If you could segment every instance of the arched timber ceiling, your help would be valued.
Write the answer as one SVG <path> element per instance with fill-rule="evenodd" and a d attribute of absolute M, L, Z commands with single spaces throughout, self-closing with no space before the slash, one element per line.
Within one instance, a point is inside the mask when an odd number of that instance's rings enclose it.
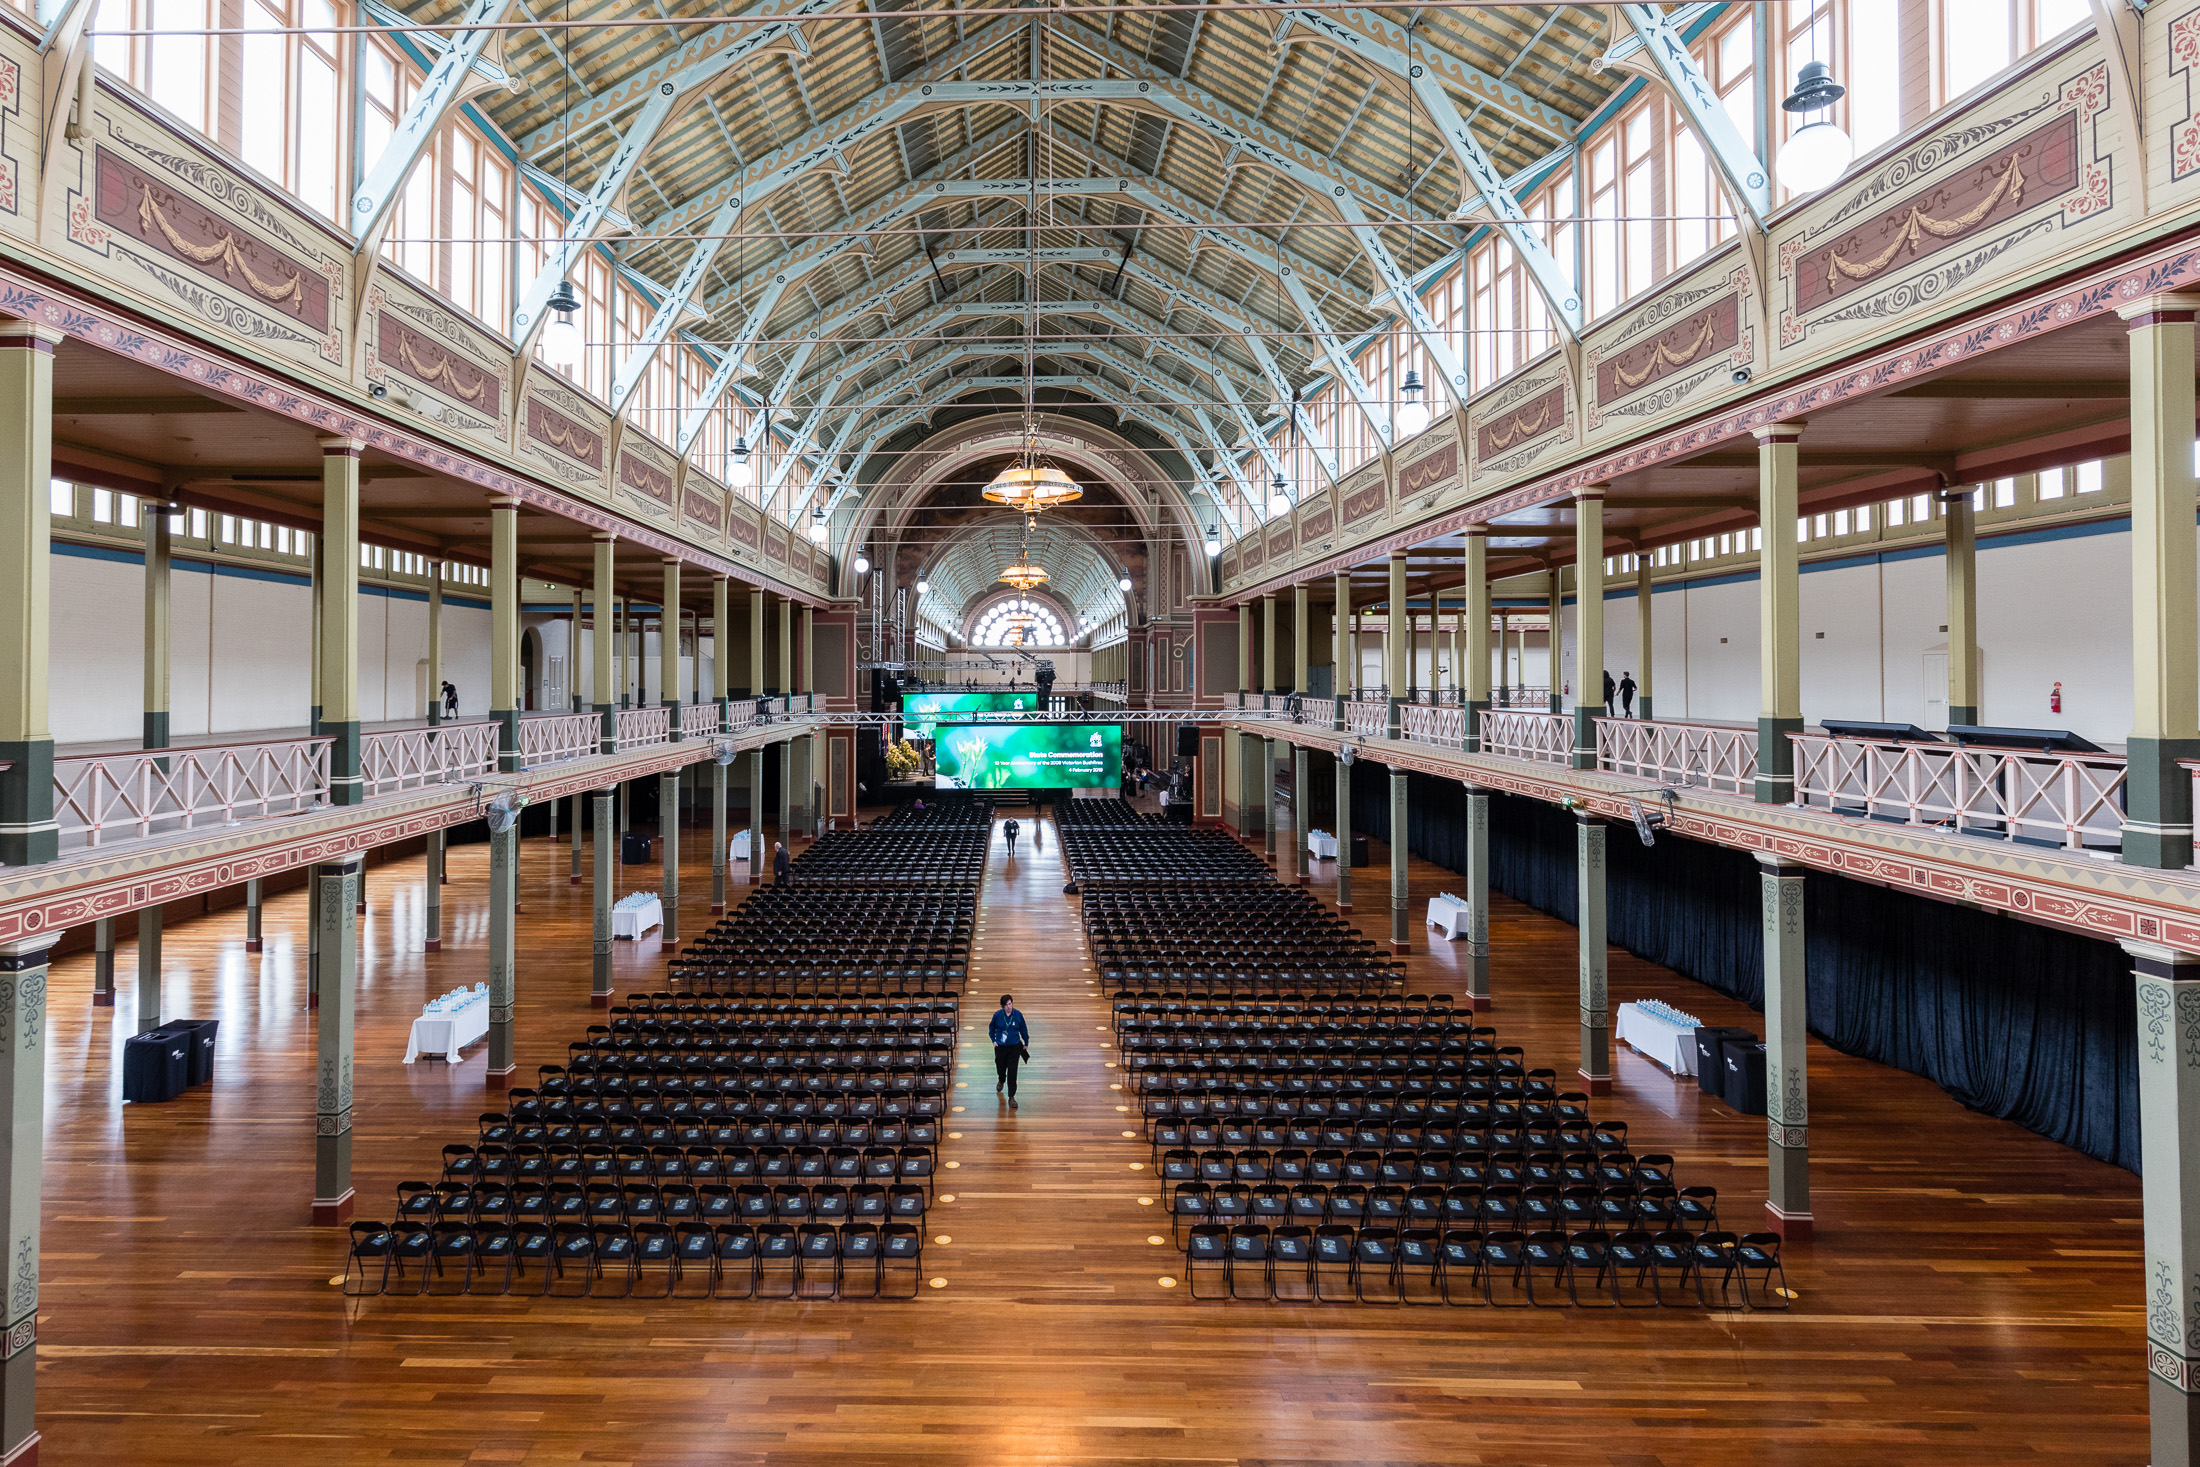
<path fill-rule="evenodd" d="M 927 3 L 761 0 L 733 9 L 664 0 L 647 26 L 616 0 L 580 0 L 569 28 L 510 32 L 502 58 L 518 87 L 476 99 L 520 145 L 538 195 L 561 173 L 574 201 L 566 248 L 600 247 L 657 290 L 684 339 L 743 364 L 720 374 L 738 394 L 780 410 L 773 432 L 856 479 L 903 403 L 925 410 L 962 394 L 956 383 L 1025 376 L 1054 377 L 1070 337 L 1087 395 L 1186 453 L 1203 483 L 1283 415 L 1292 392 L 1336 370 L 1346 343 L 1387 319 L 1391 280 L 1432 264 L 1461 242 L 1463 208 L 1495 212 L 1566 154 L 1580 127 L 1629 77 L 1589 66 L 1612 39 L 1601 8 L 1496 4 L 1404 10 L 1303 9 L 1239 0 L 1196 8 L 1030 9 L 998 0 Z M 418 21 L 457 21 L 463 0 L 428 0 L 407 10 Z M 539 321 L 544 282 L 521 286 L 521 312 Z M 1555 304 L 1567 288 L 1538 276 Z"/>
<path fill-rule="evenodd" d="M 924 563 L 931 588 L 918 604 L 918 614 L 959 630 L 978 601 L 1010 590 L 998 581 L 999 573 L 1020 557 L 1025 538 L 1022 520 L 1005 513 L 958 528 L 941 541 Z M 1100 624 L 1123 610 L 1118 580 L 1124 568 L 1093 534 L 1058 516 L 1047 516 L 1029 536 L 1030 555 L 1050 573 L 1045 588 L 1054 599 L 1069 607 L 1080 624 L 1069 628 L 1073 640 L 1080 638 L 1084 619 Z"/>

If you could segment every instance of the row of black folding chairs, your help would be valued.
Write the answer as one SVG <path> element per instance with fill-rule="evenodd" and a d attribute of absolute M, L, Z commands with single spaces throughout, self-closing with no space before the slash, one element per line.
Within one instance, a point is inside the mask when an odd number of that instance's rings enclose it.
<path fill-rule="evenodd" d="M 1157 1170 L 1165 1185 L 1187 1182 L 1372 1183 L 1461 1183 L 1531 1187 L 1639 1187 L 1675 1185 L 1673 1158 L 1667 1154 L 1618 1151 L 1436 1151 L 1401 1149 L 1214 1149 L 1199 1152 L 1177 1148 L 1162 1153 Z"/>
<path fill-rule="evenodd" d="M 768 1139 L 763 1142 L 480 1146 L 446 1145 L 440 1182 L 546 1183 L 559 1180 L 640 1179 L 707 1181 L 711 1180 L 841 1178 L 929 1178 L 934 1171 L 937 1130 L 929 1126 L 903 1128 L 892 1142 L 813 1141 Z"/>
<path fill-rule="evenodd" d="M 629 1222 L 566 1223 L 380 1222 L 353 1222 L 343 1284 L 347 1296 L 513 1294 L 561 1297 L 750 1298 L 916 1297 L 922 1280 L 922 1225 L 904 1222 L 785 1223 Z"/>
<path fill-rule="evenodd" d="M 1202 1221 L 1317 1224 L 1334 1223 L 1425 1226 L 1444 1232 L 1486 1232 L 1510 1228 L 1708 1231 L 1717 1227 L 1717 1192 L 1709 1187 L 1679 1189 L 1666 1185 L 1559 1188 L 1456 1184 L 1260 1183 L 1194 1181 L 1178 1185 L 1166 1202 L 1177 1238 Z"/>
<path fill-rule="evenodd" d="M 777 1013 L 699 1017 L 669 1016 L 615 1017 L 610 1024 L 588 1026 L 584 1045 L 602 1038 L 612 1048 L 633 1048 L 655 1039 L 661 1042 L 748 1039 L 814 1048 L 826 1044 L 853 1043 L 879 1044 L 907 1038 L 956 1037 L 959 1014 L 903 1014 L 862 1018 L 844 1014 L 802 1016 Z"/>
<path fill-rule="evenodd" d="M 960 997 L 967 983 L 967 972 L 959 967 L 933 972 L 892 971 L 852 972 L 787 964 L 760 964 L 747 969 L 701 968 L 668 971 L 668 979 L 688 992 L 704 996 L 765 991 L 784 998 L 802 996 L 940 998 Z"/>
<path fill-rule="evenodd" d="M 1340 1004 L 1351 1017 L 1385 1018 L 1400 1014 L 1450 1015 L 1455 1011 L 1455 1001 L 1450 993 L 1419 994 L 1405 993 L 1381 995 L 1366 999 L 1345 995 L 1287 995 L 1279 992 L 1241 996 L 1218 996 L 1163 989 L 1137 990 L 1125 988 L 1112 993 L 1111 1005 L 1116 1014 L 1157 1012 L 1174 1017 L 1244 1017 L 1312 1018 L 1335 1014 Z"/>
<path fill-rule="evenodd" d="M 1790 1306 L 1777 1234 L 1765 1233 L 1553 1230 L 1439 1234 L 1431 1228 L 1336 1223 L 1313 1226 L 1208 1223 L 1194 1228 L 1187 1240 L 1187 1282 L 1192 1298 L 1518 1307 L 1596 1307 L 1784 1310 Z M 1202 1272 L 1222 1286 L 1201 1293 Z"/>
<path fill-rule="evenodd" d="M 951 1015 L 959 1011 L 959 1003 L 953 999 L 923 1002 L 808 1000 L 798 1002 L 769 995 L 741 996 L 709 1000 L 663 991 L 627 994 L 624 1004 L 610 1010 L 616 1016 L 622 1007 L 633 1017 L 722 1013 L 736 1015 L 751 1013 L 784 1013 L 790 1018 L 803 1019 L 842 1014 L 867 1016 L 874 1013 L 942 1013 Z"/>
<path fill-rule="evenodd" d="M 1358 1100 L 1310 1098 L 1302 1102 L 1265 1097 L 1241 1106 L 1211 1095 L 1206 1101 L 1164 1095 L 1142 1096 L 1141 1113 L 1156 1154 L 1168 1149 L 1317 1148 L 1557 1152 L 1626 1150 L 1626 1122 L 1591 1120 L 1586 1111 L 1564 1112 L 1555 1106 L 1499 1100 L 1488 1102 L 1407 1090 L 1402 1095 Z M 1177 1106 L 1202 1105 L 1202 1110 L 1186 1116 Z"/>
<path fill-rule="evenodd" d="M 514 1089 L 510 1106 L 514 1122 L 546 1116 L 558 1106 L 602 1101 L 601 1110 L 625 1102 L 630 1112 L 644 1116 L 694 1114 L 707 1120 L 720 1115 L 807 1113 L 838 1103 L 846 1113 L 939 1114 L 942 1108 L 941 1096 L 916 1082 L 924 1077 L 919 1067 L 860 1069 L 841 1067 L 822 1069 L 770 1066 L 707 1068 L 643 1062 L 619 1070 L 573 1076 L 562 1066 L 544 1066 L 536 1088 Z"/>
<path fill-rule="evenodd" d="M 1230 966 L 1161 969 L 1136 966 L 1097 965 L 1102 981 L 1119 986 L 1168 984 L 1175 987 L 1194 987 L 1213 996 L 1250 996 L 1279 990 L 1306 994 L 1345 992 L 1354 995 L 1379 995 L 1402 990 L 1408 980 L 1403 965 L 1376 960 L 1346 965 L 1286 969 L 1252 960 Z"/>
<path fill-rule="evenodd" d="M 1460 1118 L 1472 1117 L 1466 1106 L 1479 1104 L 1489 1112 L 1492 1124 L 1519 1113 L 1532 1120 L 1538 1109 L 1560 1109 L 1577 1104 L 1578 1092 L 1557 1090 L 1555 1071 L 1524 1071 L 1515 1063 L 1471 1059 L 1447 1071 L 1436 1063 L 1440 1056 L 1409 1054 L 1395 1061 L 1363 1057 L 1320 1065 L 1196 1064 L 1180 1069 L 1145 1070 L 1132 1078 L 1146 1111 L 1184 1115 L 1286 1112 L 1295 1104 L 1300 1114 L 1331 1113 L 1314 1108 L 1401 1101 L 1417 1093 L 1452 1101 Z"/>
<path fill-rule="evenodd" d="M 569 1046 L 567 1066 L 614 1066 L 624 1072 L 639 1062 L 663 1063 L 694 1056 L 710 1065 L 727 1062 L 716 1057 L 727 1056 L 732 1063 L 799 1062 L 821 1056 L 844 1060 L 877 1060 L 866 1068 L 887 1068 L 897 1064 L 922 1065 L 941 1056 L 951 1058 L 960 1036 L 923 1029 L 868 1034 L 845 1031 L 818 1031 L 809 1033 L 765 1032 L 761 1027 L 750 1033 L 638 1033 L 622 1036 L 594 1036 Z"/>
<path fill-rule="evenodd" d="M 548 1222 L 781 1220 L 923 1219 L 931 1199 L 928 1176 L 910 1181 L 836 1180 L 761 1182 L 632 1180 L 483 1182 L 403 1183 L 397 1188 L 397 1217 L 407 1221 Z"/>

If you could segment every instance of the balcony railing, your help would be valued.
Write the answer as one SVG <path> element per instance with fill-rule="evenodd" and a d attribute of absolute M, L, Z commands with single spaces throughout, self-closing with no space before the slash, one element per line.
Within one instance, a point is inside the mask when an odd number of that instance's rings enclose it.
<path fill-rule="evenodd" d="M 669 742 L 672 737 L 669 710 L 659 707 L 621 710 L 616 715 L 617 749 L 624 751 Z"/>
<path fill-rule="evenodd" d="M 1360 738 L 1377 739 L 1388 737 L 1388 708 L 1386 702 L 1354 701 L 1346 704 L 1346 723 L 1348 732 Z"/>
<path fill-rule="evenodd" d="M 684 737 L 711 737 L 719 732 L 719 711 L 716 702 L 683 704 L 681 708 L 682 731 Z"/>
<path fill-rule="evenodd" d="M 1464 743 L 1465 711 L 1458 707 L 1415 703 L 1400 706 L 1400 733 L 1405 740 L 1456 749 L 1462 748 Z"/>
<path fill-rule="evenodd" d="M 1483 712 L 1481 723 L 1481 749 L 1483 753 L 1547 763 L 1567 764 L 1571 762 L 1574 740 L 1573 720 L 1562 714 L 1494 711 Z"/>
<path fill-rule="evenodd" d="M 485 721 L 390 731 L 365 735 L 361 741 L 361 772 L 366 795 L 371 798 L 442 783 L 469 780 L 495 770 L 497 763 L 498 725 Z"/>
<path fill-rule="evenodd" d="M 2065 754 L 1794 734 L 1796 801 L 1821 809 L 1949 830 L 1956 833 L 2053 844 L 2069 850 L 2120 848 L 2127 765 L 2114 754 Z"/>
<path fill-rule="evenodd" d="M 594 713 L 533 716 L 522 718 L 519 727 L 519 750 L 522 764 L 529 767 L 593 756 L 601 749 L 601 715 Z"/>
<path fill-rule="evenodd" d="M 307 738 L 269 742 L 98 755 L 62 755 L 54 763 L 55 815 L 64 847 L 236 824 L 245 820 L 304 813 L 322 804 L 328 794 L 331 739 Z"/>
<path fill-rule="evenodd" d="M 1757 770 L 1755 729 L 1709 724 L 1599 718 L 1598 723 L 1599 768 L 1673 784 L 1737 794 L 1752 794 Z"/>
<path fill-rule="evenodd" d="M 1337 700 L 1333 698 L 1309 696 L 1302 696 L 1297 701 L 1292 721 L 1296 724 L 1332 729 L 1335 725 Z"/>
<path fill-rule="evenodd" d="M 1492 708 L 1538 712 L 1549 712 L 1549 688 L 1537 686 L 1520 686 L 1502 689 L 1493 694 Z"/>

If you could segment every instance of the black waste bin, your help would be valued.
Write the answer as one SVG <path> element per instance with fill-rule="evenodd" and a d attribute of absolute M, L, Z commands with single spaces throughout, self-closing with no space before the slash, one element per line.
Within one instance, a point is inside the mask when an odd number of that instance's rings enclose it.
<path fill-rule="evenodd" d="M 622 840 L 622 863 L 630 865 L 649 865 L 652 860 L 653 839 L 648 834 L 629 832 Z"/>
<path fill-rule="evenodd" d="M 1725 1081 L 1724 1059 L 1721 1048 L 1727 1039 L 1749 1039 L 1755 1036 L 1745 1029 L 1716 1026 L 1702 1026 L 1693 1031 L 1696 1050 L 1696 1078 L 1702 1092 L 1723 1098 Z"/>
<path fill-rule="evenodd" d="M 1364 835 L 1354 834 L 1351 839 L 1351 865 L 1355 868 L 1362 868 L 1370 865 L 1368 838 Z"/>
<path fill-rule="evenodd" d="M 130 1037 L 125 1043 L 123 1074 L 123 1097 L 127 1102 L 158 1103 L 172 1100 L 188 1086 L 192 1032 L 157 1029 Z"/>
<path fill-rule="evenodd" d="M 1743 1115 L 1763 1115 L 1767 1113 L 1766 1045 L 1751 1038 L 1729 1039 L 1723 1043 L 1724 1099 L 1731 1108 Z"/>
<path fill-rule="evenodd" d="M 212 1079 L 216 1037 L 219 1021 L 210 1019 L 171 1019 L 163 1026 L 166 1031 L 185 1034 L 190 1039 L 190 1047 L 187 1085 L 194 1086 L 210 1083 Z"/>

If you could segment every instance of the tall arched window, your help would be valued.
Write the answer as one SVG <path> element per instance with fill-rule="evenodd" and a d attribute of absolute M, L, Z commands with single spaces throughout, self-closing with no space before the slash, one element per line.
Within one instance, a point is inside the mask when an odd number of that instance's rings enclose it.
<path fill-rule="evenodd" d="M 981 647 L 1063 647 L 1068 643 L 1061 622 L 1050 607 L 1028 598 L 1018 597 L 997 602 L 982 615 L 972 632 L 971 644 Z"/>

